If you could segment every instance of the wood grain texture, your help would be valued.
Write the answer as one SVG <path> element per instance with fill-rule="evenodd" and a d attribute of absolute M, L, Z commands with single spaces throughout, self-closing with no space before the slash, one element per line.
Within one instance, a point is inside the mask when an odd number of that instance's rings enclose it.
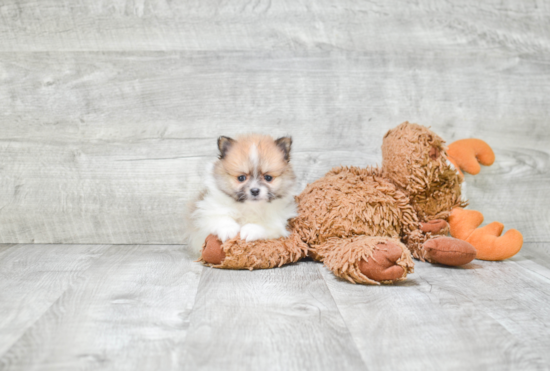
<path fill-rule="evenodd" d="M 181 361 L 176 355 L 186 336 L 202 265 L 192 262 L 183 246 L 145 246 L 28 245 L 12 247 L 2 252 L 0 271 L 2 275 L 0 295 L 0 370 L 38 369 L 47 370 L 99 369 L 122 370 L 153 369 L 180 369 Z"/>
<path fill-rule="evenodd" d="M 183 207 L 200 187 L 200 176 L 205 160 L 215 156 L 215 137 L 249 131 L 294 136 L 294 160 L 302 186 L 312 181 L 335 165 L 371 165 L 379 162 L 381 138 L 388 129 L 406 120 L 428 125 L 449 141 L 466 137 L 481 137 L 497 149 L 497 163 L 492 171 L 473 180 L 472 206 L 524 233 L 527 241 L 549 241 L 548 231 L 538 235 L 541 226 L 550 222 L 548 193 L 542 184 L 548 166 L 550 67 L 545 58 L 550 49 L 550 8 L 547 2 L 492 1 L 455 3 L 427 0 L 417 2 L 289 1 L 220 2 L 216 1 L 154 2 L 139 0 L 94 1 L 6 0 L 0 4 L 0 101 L 0 243 L 183 243 Z"/>
<path fill-rule="evenodd" d="M 540 243 L 529 243 L 524 243 L 524 244 L 520 253 L 509 260 L 531 271 L 550 279 L 550 242 Z"/>
<path fill-rule="evenodd" d="M 0 293 L 0 370 L 264 369 L 269 370 L 318 369 L 429 370 L 452 369 L 493 370 L 550 370 L 550 275 L 550 104 L 550 3 L 546 1 L 408 1 L 302 0 L 226 2 L 211 0 L 181 1 L 3 0 L 0 6 L 0 243 Z M 448 141 L 477 136 L 495 148 L 497 162 L 476 176 L 466 176 L 471 208 L 482 211 L 487 223 L 496 220 L 525 234 L 524 250 L 507 262 L 474 262 L 463 268 L 447 268 L 421 263 L 403 284 L 369 288 L 342 282 L 317 263 L 305 262 L 279 269 L 253 272 L 203 269 L 182 245 L 184 204 L 201 188 L 201 173 L 206 162 L 215 156 L 216 137 L 252 131 L 293 136 L 293 162 L 302 187 L 337 165 L 369 166 L 381 162 L 380 149 L 383 133 L 405 120 L 427 125 Z M 63 245 L 24 245 L 31 242 Z"/>
<path fill-rule="evenodd" d="M 502 222 L 506 229 L 515 228 L 522 232 L 526 242 L 542 243 L 550 241 L 550 186 L 550 152 L 546 150 L 539 150 L 522 146 L 518 147 L 497 148 L 495 152 L 497 159 L 494 165 L 483 169 L 479 175 L 473 176 L 466 175 L 467 191 L 470 204 L 469 208 L 481 211 L 485 218 L 484 225 L 494 221 Z"/>
<path fill-rule="evenodd" d="M 467 369 L 474 370 L 503 370 L 530 369 L 547 370 L 550 360 L 547 350 L 550 346 L 549 327 L 549 303 L 550 280 L 519 266 L 513 262 L 484 262 L 477 260 L 461 268 L 449 268 L 419 262 L 415 268 L 415 273 L 403 283 L 392 286 L 370 287 L 351 285 L 337 279 L 323 267 L 321 271 L 366 364 L 378 370 L 408 369 L 413 370 Z"/>
<path fill-rule="evenodd" d="M 259 131 L 276 135 L 291 134 L 294 138 L 294 162 L 302 185 L 317 179 L 334 165 L 372 165 L 380 162 L 380 147 L 383 133 L 406 119 L 428 125 L 449 141 L 470 136 L 486 139 L 497 151 L 497 165 L 473 180 L 472 206 L 488 213 L 489 219 L 501 219 L 509 227 L 520 227 L 527 241 L 547 241 L 548 235 L 534 237 L 540 225 L 550 220 L 548 212 L 549 195 L 542 183 L 547 180 L 549 131 L 546 119 L 550 113 L 544 97 L 550 95 L 550 67 L 531 58 L 514 59 L 512 67 L 509 52 L 488 50 L 471 53 L 455 48 L 440 54 L 408 55 L 391 50 L 380 54 L 361 52 L 215 52 L 112 52 L 2 53 L 0 95 L 5 107 L 0 117 L 1 188 L 0 201 L 0 242 L 72 243 L 179 243 L 183 241 L 182 219 L 185 203 L 198 191 L 204 162 L 215 156 L 215 140 L 218 135 L 235 135 L 240 132 Z M 506 67 L 487 66 L 487 60 L 502 60 Z M 533 192 L 520 192 L 526 186 Z M 502 213 L 500 208 L 514 212 Z"/>
<path fill-rule="evenodd" d="M 277 269 L 251 271 L 236 271 L 205 269 L 201 278 L 188 336 L 183 349 L 183 356 L 188 370 L 216 370 L 223 369 L 246 370 L 332 370 L 337 369 L 364 370 L 366 367 L 362 360 L 319 271 L 316 264 L 311 262 L 304 262 Z"/>
<path fill-rule="evenodd" d="M 167 370 L 188 369 L 268 370 L 321 369 L 431 370 L 450 369 L 494 370 L 549 370 L 550 269 L 525 250 L 507 262 L 474 262 L 462 268 L 451 268 L 417 262 L 416 271 L 405 282 L 391 286 L 371 286 L 353 285 L 336 278 L 319 263 L 305 261 L 278 269 L 248 272 L 210 269 L 192 261 L 183 246 L 125 245 L 0 245 L 0 370 L 63 370 L 86 369 L 117 370 L 157 369 Z"/>
<path fill-rule="evenodd" d="M 463 46 L 475 49 L 510 48 L 526 54 L 544 55 L 549 49 L 548 40 L 539 36 L 550 33 L 549 19 L 550 9 L 548 3 L 542 0 L 526 2 L 493 0 L 481 2 L 469 1 L 459 4 L 445 1 L 425 0 L 413 2 L 401 0 L 390 3 L 381 1 L 358 2 L 353 0 L 331 1 L 267 1 L 220 2 L 215 0 L 178 2 L 134 0 L 116 0 L 107 2 L 85 1 L 80 2 L 45 0 L 38 3 L 31 0 L 4 0 L 0 9 L 0 47 L 7 51 L 114 50 L 292 50 L 384 50 L 389 45 L 397 50 L 432 51 L 436 48 Z"/>
<path fill-rule="evenodd" d="M 98 257 L 105 246 L 67 245 L 42 246 L 38 245 L 2 245 L 0 249 L 0 352 L 1 355 L 18 340 L 30 326 L 38 320 L 59 298 L 68 288 L 81 280 L 84 271 L 88 269 Z"/>

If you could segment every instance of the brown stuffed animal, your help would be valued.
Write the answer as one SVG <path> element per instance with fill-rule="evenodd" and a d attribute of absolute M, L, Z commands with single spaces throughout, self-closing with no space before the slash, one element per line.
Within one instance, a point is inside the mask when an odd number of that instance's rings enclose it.
<path fill-rule="evenodd" d="M 466 264 L 476 258 L 476 248 L 466 241 L 476 227 L 469 216 L 462 215 L 462 220 L 455 223 L 455 227 L 463 222 L 470 230 L 462 232 L 462 240 L 445 236 L 449 231 L 448 220 L 453 209 L 466 206 L 461 199 L 460 183 L 463 177 L 448 161 L 444 141 L 426 127 L 405 122 L 384 135 L 382 149 L 383 161 L 381 167 L 338 167 L 308 186 L 296 199 L 300 216 L 288 221 L 292 234 L 287 238 L 246 242 L 237 237 L 222 244 L 215 236 L 209 236 L 203 246 L 202 261 L 216 268 L 243 269 L 259 269 L 276 267 L 295 262 L 307 256 L 324 263 L 334 274 L 353 283 L 374 284 L 404 280 L 407 274 L 413 272 L 414 265 L 411 255 L 419 260 L 454 266 Z M 462 156 L 467 164 L 476 161 L 476 152 Z M 459 146 L 455 150 L 457 159 L 461 153 Z M 455 158 L 455 167 L 460 169 L 461 165 Z M 488 233 L 477 231 L 482 237 Z"/>

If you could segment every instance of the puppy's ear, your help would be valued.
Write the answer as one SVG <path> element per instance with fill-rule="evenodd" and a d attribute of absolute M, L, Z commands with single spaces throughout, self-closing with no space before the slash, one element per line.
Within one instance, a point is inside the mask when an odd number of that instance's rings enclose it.
<path fill-rule="evenodd" d="M 276 145 L 280 148 L 284 155 L 284 159 L 288 162 L 290 161 L 290 153 L 292 142 L 292 138 L 290 137 L 281 137 L 275 141 Z"/>
<path fill-rule="evenodd" d="M 220 151 L 219 155 L 219 159 L 223 159 L 226 155 L 229 150 L 236 141 L 234 139 L 227 137 L 223 136 L 220 136 L 217 142 L 219 151 Z"/>

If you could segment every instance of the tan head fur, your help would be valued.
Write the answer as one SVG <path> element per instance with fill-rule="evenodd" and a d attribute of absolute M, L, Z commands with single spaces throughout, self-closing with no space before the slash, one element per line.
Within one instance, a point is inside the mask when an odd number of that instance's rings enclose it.
<path fill-rule="evenodd" d="M 444 140 L 424 126 L 405 122 L 386 133 L 384 137 L 382 148 L 383 161 L 382 166 L 384 175 L 408 194 L 420 220 L 425 221 L 441 218 L 446 220 L 452 207 L 464 205 L 460 198 L 461 194 L 460 185 L 462 180 L 458 174 L 447 162 Z"/>
<path fill-rule="evenodd" d="M 295 176 L 290 162 L 290 152 L 292 141 L 290 137 L 283 137 L 276 140 L 267 135 L 253 134 L 247 134 L 234 139 L 223 137 L 218 138 L 219 158 L 214 167 L 214 177 L 219 189 L 239 202 L 254 201 L 270 201 L 287 196 L 292 190 L 295 180 Z"/>

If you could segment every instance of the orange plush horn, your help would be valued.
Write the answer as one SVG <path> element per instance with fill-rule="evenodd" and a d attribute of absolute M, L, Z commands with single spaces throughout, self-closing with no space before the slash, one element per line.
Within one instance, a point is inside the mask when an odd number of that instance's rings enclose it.
<path fill-rule="evenodd" d="M 461 139 L 450 144 L 447 150 L 448 159 L 454 164 L 456 168 L 474 175 L 480 173 L 480 167 L 479 163 L 486 166 L 489 166 L 493 164 L 495 160 L 495 156 L 493 151 L 487 143 L 479 139 Z"/>
<path fill-rule="evenodd" d="M 483 221 L 483 216 L 480 212 L 473 210 L 467 210 L 457 207 L 453 209 L 449 218 L 450 232 L 453 237 L 466 241 L 473 245 L 477 251 L 476 259 L 494 261 L 507 259 L 518 253 L 522 246 L 523 242 L 523 237 L 521 233 L 515 229 L 511 229 L 501 236 L 504 227 L 502 223 L 497 222 L 493 222 L 481 228 L 477 228 Z"/>

